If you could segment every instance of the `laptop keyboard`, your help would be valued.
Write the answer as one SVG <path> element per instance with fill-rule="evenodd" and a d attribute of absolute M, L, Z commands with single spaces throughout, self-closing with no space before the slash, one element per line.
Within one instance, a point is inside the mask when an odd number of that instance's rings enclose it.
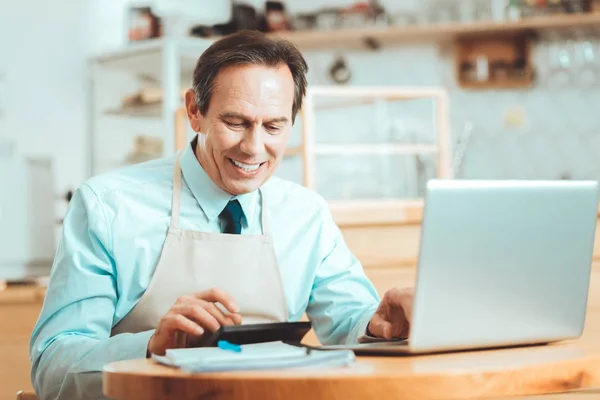
<path fill-rule="evenodd" d="M 354 348 L 382 348 L 389 347 L 408 346 L 409 342 L 408 340 L 392 340 L 388 341 L 378 341 L 374 342 L 362 343 L 355 344 L 350 347 Z"/>
<path fill-rule="evenodd" d="M 321 346 L 320 349 L 334 350 L 335 349 L 361 349 L 378 348 L 401 347 L 408 346 L 408 340 L 386 340 L 380 339 L 376 341 L 371 341 L 367 343 L 345 344 Z"/>

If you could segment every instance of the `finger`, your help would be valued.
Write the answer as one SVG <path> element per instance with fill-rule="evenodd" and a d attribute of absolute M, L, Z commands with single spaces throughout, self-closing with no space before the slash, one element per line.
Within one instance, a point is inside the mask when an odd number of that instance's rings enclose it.
<path fill-rule="evenodd" d="M 224 291 L 218 288 L 214 288 L 207 291 L 201 292 L 196 295 L 197 298 L 207 301 L 221 303 L 226 309 L 232 313 L 236 313 L 239 312 L 239 306 L 233 297 Z"/>
<path fill-rule="evenodd" d="M 392 328 L 392 324 L 384 319 L 379 317 L 375 317 L 369 325 L 369 330 L 373 336 L 381 338 L 390 339 L 392 338 L 393 329 Z"/>
<path fill-rule="evenodd" d="M 231 313 L 226 309 L 219 303 L 213 303 L 207 302 L 207 304 L 211 304 L 221 313 L 230 319 L 233 325 L 240 325 L 242 321 L 242 316 L 238 313 Z"/>
<path fill-rule="evenodd" d="M 234 313 L 229 315 L 233 321 L 234 323 L 234 325 L 241 325 L 242 321 L 242 317 L 240 314 Z"/>
<path fill-rule="evenodd" d="M 202 328 L 207 329 L 213 332 L 217 331 L 221 325 L 213 315 L 212 315 L 199 304 L 184 304 L 180 305 L 176 305 L 171 310 L 175 313 L 180 314 L 192 320 L 202 327 Z"/>
<path fill-rule="evenodd" d="M 180 297 L 177 301 L 176 305 L 188 304 L 199 305 L 207 309 L 206 304 L 214 304 L 219 312 L 215 311 L 210 311 L 212 315 L 216 317 L 222 325 L 229 325 L 233 324 L 237 325 L 241 324 L 242 319 L 240 315 L 236 313 L 229 313 L 228 309 L 223 310 L 223 307 L 220 307 L 220 303 L 215 303 L 198 298 L 194 296 L 189 295 L 185 295 Z M 231 321 L 227 322 L 219 319 L 222 314 L 231 319 Z"/>
<path fill-rule="evenodd" d="M 183 315 L 175 313 L 171 313 L 165 317 L 164 324 L 165 329 L 172 332 L 181 331 L 194 335 L 201 335 L 204 333 L 204 329 L 195 322 Z"/>
<path fill-rule="evenodd" d="M 229 326 L 234 325 L 234 321 L 230 316 L 234 314 L 225 314 L 215 303 L 209 302 L 205 302 L 202 306 L 205 310 L 209 312 L 218 322 L 222 326 Z"/>

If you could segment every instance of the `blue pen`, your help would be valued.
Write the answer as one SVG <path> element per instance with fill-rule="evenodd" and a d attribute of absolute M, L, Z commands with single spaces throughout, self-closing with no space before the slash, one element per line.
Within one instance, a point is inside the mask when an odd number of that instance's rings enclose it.
<path fill-rule="evenodd" d="M 225 350 L 236 352 L 241 352 L 242 350 L 240 345 L 237 345 L 224 340 L 220 340 L 217 344 L 220 349 Z"/>

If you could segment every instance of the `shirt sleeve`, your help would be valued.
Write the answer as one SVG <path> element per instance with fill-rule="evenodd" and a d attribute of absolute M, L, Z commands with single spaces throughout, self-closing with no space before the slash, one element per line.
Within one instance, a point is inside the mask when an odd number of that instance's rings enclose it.
<path fill-rule="evenodd" d="M 101 204 L 90 186 L 85 185 L 77 191 L 72 199 L 64 221 L 62 236 L 56 254 L 42 311 L 31 336 L 30 351 L 32 364 L 31 379 L 39 399 L 102 399 L 102 369 L 105 364 L 115 361 L 146 357 L 147 345 L 153 331 L 142 332 L 137 334 L 122 334 L 110 337 L 117 298 L 115 263 L 110 254 L 111 244 L 110 232 Z"/>
<path fill-rule="evenodd" d="M 380 303 L 379 297 L 373 285 L 366 275 L 360 262 L 348 248 L 340 230 L 333 219 L 327 205 L 323 204 L 321 208 L 322 226 L 317 246 L 320 247 L 321 261 L 317 268 L 307 309 L 307 315 L 312 322 L 317 336 L 322 344 L 343 344 L 355 343 L 364 336 L 369 322 Z"/>

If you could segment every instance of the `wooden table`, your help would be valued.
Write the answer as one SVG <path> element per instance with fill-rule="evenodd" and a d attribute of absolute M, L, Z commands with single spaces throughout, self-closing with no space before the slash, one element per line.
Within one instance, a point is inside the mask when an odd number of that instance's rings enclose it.
<path fill-rule="evenodd" d="M 492 351 L 418 357 L 401 357 L 359 358 L 354 367 L 326 370 L 291 370 L 205 374 L 188 374 L 156 364 L 149 360 L 137 360 L 114 363 L 106 367 L 104 374 L 104 392 L 109 398 L 134 400 L 141 399 L 307 399 L 468 399 L 493 398 L 563 392 L 600 386 L 600 352 L 595 353 L 589 352 L 576 344 L 535 348 Z M 573 399 L 600 398 L 600 391 L 590 391 L 568 396 Z"/>
<path fill-rule="evenodd" d="M 350 399 L 396 399 L 473 399 L 539 395 L 543 394 L 587 390 L 573 394 L 545 397 L 539 399 L 600 399 L 600 388 L 600 381 L 600 308 L 591 307 L 584 336 L 578 340 L 542 346 L 407 357 L 360 357 L 352 367 L 327 370 L 311 369 L 202 374 L 189 374 L 157 364 L 150 360 L 134 360 L 108 364 L 104 371 L 104 391 L 107 396 L 116 399 L 212 399 Z"/>
<path fill-rule="evenodd" d="M 105 395 L 115 399 L 139 400 L 186 399 L 274 399 L 284 398 L 292 400 L 332 399 L 357 400 L 412 399 L 439 399 L 526 398 L 530 400 L 585 400 L 600 399 L 600 265 L 595 264 L 592 272 L 585 331 L 583 336 L 575 341 L 555 343 L 551 345 L 487 351 L 476 351 L 412 357 L 359 357 L 354 365 L 345 369 L 319 370 L 289 370 L 204 374 L 188 374 L 156 364 L 149 359 L 118 362 L 105 366 L 103 383 Z M 384 273 L 371 276 L 381 295 L 392 284 L 407 286 L 414 284 L 414 269 L 390 269 Z M 570 393 L 547 396 L 543 394 L 569 392 Z"/>

